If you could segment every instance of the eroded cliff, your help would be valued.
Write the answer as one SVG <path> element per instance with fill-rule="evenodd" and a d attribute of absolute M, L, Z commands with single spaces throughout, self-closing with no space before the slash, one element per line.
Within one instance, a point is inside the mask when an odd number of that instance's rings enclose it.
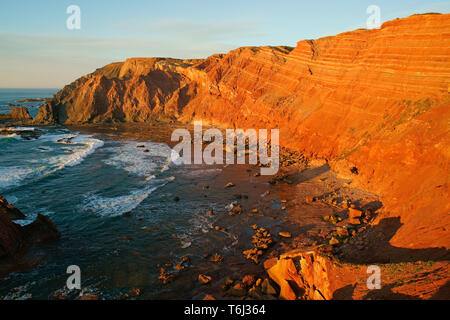
<path fill-rule="evenodd" d="M 450 15 L 426 14 L 387 22 L 378 30 L 358 30 L 320 39 L 300 41 L 295 48 L 283 47 L 243 47 L 222 55 L 215 55 L 203 60 L 183 60 L 160 58 L 135 58 L 105 66 L 67 86 L 41 108 L 34 122 L 38 124 L 51 123 L 69 124 L 169 120 L 188 122 L 199 120 L 212 124 L 230 127 L 253 128 L 280 128 L 280 142 L 309 156 L 327 159 L 333 169 L 352 180 L 353 185 L 360 186 L 379 194 L 384 204 L 384 210 L 377 220 L 400 216 L 402 225 L 390 241 L 391 246 L 414 249 L 437 247 L 448 249 L 450 242 L 449 168 L 450 148 L 449 122 L 450 116 Z"/>

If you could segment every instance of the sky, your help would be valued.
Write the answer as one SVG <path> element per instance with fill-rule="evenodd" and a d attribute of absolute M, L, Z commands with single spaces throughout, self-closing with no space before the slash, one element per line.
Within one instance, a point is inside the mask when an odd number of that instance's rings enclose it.
<path fill-rule="evenodd" d="M 450 1 L 414 0 L 313 0 L 192 0 L 172 1 L 138 0 L 121 1 L 117 0 L 0 0 L 0 88 L 60 88 L 79 77 L 111 62 L 123 61 L 131 57 L 148 57 L 203 58 L 216 53 L 224 53 L 242 46 L 282 45 L 296 46 L 297 41 L 334 35 L 343 32 L 365 27 L 368 17 L 367 8 L 371 5 L 377 5 L 380 9 L 381 22 L 408 16 L 412 14 L 431 12 L 450 13 Z M 66 12 L 69 5 L 77 5 L 80 9 L 80 29 L 68 30 L 66 21 L 72 14 Z"/>

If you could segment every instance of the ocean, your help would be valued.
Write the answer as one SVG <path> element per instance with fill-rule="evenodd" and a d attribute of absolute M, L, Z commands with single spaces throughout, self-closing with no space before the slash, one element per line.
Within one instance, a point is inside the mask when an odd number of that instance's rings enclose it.
<path fill-rule="evenodd" d="M 10 128 L 11 134 L 0 137 L 0 194 L 25 214 L 27 219 L 15 221 L 23 226 L 33 221 L 38 213 L 48 215 L 62 235 L 58 241 L 32 249 L 20 262 L 21 268 L 0 279 L 0 299 L 51 299 L 56 296 L 77 297 L 81 291 L 67 289 L 66 281 L 69 276 L 66 272 L 68 265 L 80 266 L 83 292 L 96 292 L 104 299 L 118 299 L 134 288 L 140 288 L 143 293 L 139 298 L 147 299 L 162 298 L 200 298 L 206 288 L 196 280 L 200 271 L 220 278 L 235 273 L 239 274 L 245 264 L 251 271 L 253 266 L 243 258 L 242 251 L 251 240 L 252 229 L 248 226 L 257 223 L 275 227 L 280 223 L 266 217 L 228 217 L 226 208 L 234 199 L 236 192 L 245 192 L 251 198 L 239 200 L 250 208 L 253 202 L 262 202 L 268 184 L 248 185 L 239 191 L 225 190 L 224 186 L 231 179 L 243 187 L 253 175 L 246 166 L 201 165 L 179 166 L 171 161 L 171 150 L 166 137 L 170 135 L 170 128 L 159 128 L 140 134 L 138 129 L 132 128 L 124 132 L 55 126 L 45 127 Z M 0 112 L 8 113 L 8 104 L 20 99 L 48 97 L 57 90 L 14 90 L 0 89 Z M 237 262 L 226 267 L 210 263 L 204 256 L 216 252 Z M 165 285 L 158 278 L 161 266 L 177 275 L 177 280 Z M 28 130 L 40 133 L 39 138 L 27 140 L 16 134 L 17 130 Z M 191 259 L 182 272 L 171 268 L 186 256 Z M 33 116 L 37 113 L 37 102 L 25 104 Z M 270 205 L 277 211 L 281 205 L 278 198 L 278 203 Z M 214 229 L 215 225 L 226 226 L 219 232 Z M 203 214 L 209 210 L 214 210 L 214 215 Z"/>

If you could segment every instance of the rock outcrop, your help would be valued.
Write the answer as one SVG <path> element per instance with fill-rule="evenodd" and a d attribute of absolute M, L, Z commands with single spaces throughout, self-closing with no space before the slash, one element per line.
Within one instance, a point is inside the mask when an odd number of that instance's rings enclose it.
<path fill-rule="evenodd" d="M 4 197 L 0 196 L 0 215 L 5 215 L 10 219 L 12 220 L 23 219 L 25 218 L 25 216 L 20 210 L 16 208 L 12 205 L 8 203 L 6 199 Z"/>
<path fill-rule="evenodd" d="M 363 265 L 343 263 L 319 250 L 315 250 L 307 252 L 299 252 L 293 251 L 282 255 L 278 258 L 269 259 L 265 264 L 268 276 L 280 286 L 279 298 L 287 300 L 306 299 L 314 300 L 387 299 L 395 300 L 412 299 L 448 299 L 448 275 L 450 271 L 450 264 L 446 262 L 437 262 L 431 263 L 420 261 L 405 263 L 382 265 Z M 370 277 L 379 271 L 380 286 L 376 288 L 376 282 Z"/>
<path fill-rule="evenodd" d="M 29 113 L 27 108 L 25 107 L 15 107 L 11 108 L 11 112 L 8 114 L 0 114 L 0 121 L 19 121 L 23 123 L 30 122 L 33 120 Z"/>
<path fill-rule="evenodd" d="M 282 144 L 302 152 L 309 157 L 326 159 L 333 169 L 353 181 L 352 185 L 359 186 L 379 194 L 385 208 L 378 218 L 401 217 L 402 225 L 390 241 L 392 246 L 415 249 L 434 247 L 448 248 L 450 244 L 450 222 L 449 179 L 450 135 L 448 130 L 450 115 L 450 15 L 426 14 L 386 22 L 380 29 L 358 30 L 320 39 L 300 41 L 295 48 L 283 47 L 243 47 L 222 55 L 215 55 L 203 60 L 183 60 L 156 58 L 133 58 L 121 63 L 113 63 L 77 80 L 66 87 L 41 107 L 35 123 L 103 123 L 121 121 L 177 120 L 187 122 L 198 119 L 213 125 L 247 128 L 280 128 L 280 139 Z"/>
<path fill-rule="evenodd" d="M 23 227 L 13 222 L 12 219 L 22 219 L 25 217 L 22 212 L 7 202 L 4 198 L 0 196 L 0 259 L 9 258 L 13 258 L 26 252 L 31 246 L 58 239 L 60 234 L 52 222 L 49 217 L 39 214 L 35 221 Z"/>

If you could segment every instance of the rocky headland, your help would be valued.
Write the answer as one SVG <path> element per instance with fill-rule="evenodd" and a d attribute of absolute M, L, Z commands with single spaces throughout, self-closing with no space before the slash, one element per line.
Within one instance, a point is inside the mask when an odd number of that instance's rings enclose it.
<path fill-rule="evenodd" d="M 196 119 L 215 126 L 234 128 L 280 128 L 280 143 L 289 151 L 281 162 L 288 163 L 297 153 L 309 164 L 293 172 L 286 167 L 272 180 L 273 184 L 297 185 L 303 181 L 301 174 L 304 169 L 330 168 L 344 182 L 319 194 L 310 194 L 303 198 L 303 204 L 325 203 L 336 210 L 324 217 L 331 230 L 308 249 L 289 249 L 263 262 L 268 275 L 279 287 L 278 295 L 284 299 L 381 298 L 433 298 L 448 294 L 450 230 L 449 171 L 450 143 L 449 125 L 450 108 L 450 15 L 424 14 L 386 22 L 380 29 L 345 32 L 336 36 L 298 42 L 297 47 L 245 47 L 199 60 L 184 60 L 164 58 L 134 58 L 108 65 L 67 85 L 52 98 L 46 101 L 33 121 L 33 125 L 97 125 L 142 122 L 150 123 L 171 122 L 190 123 Z M 392 278 L 385 290 L 374 294 L 364 289 L 368 264 L 386 264 L 384 272 Z M 377 201 L 353 201 L 341 190 L 348 187 L 361 189 L 377 195 Z M 257 229 L 255 252 L 247 252 L 250 258 L 258 254 L 259 244 L 267 245 L 267 230 Z M 295 193 L 285 202 L 289 212 L 295 212 L 297 207 Z M 203 275 L 199 281 L 212 281 L 207 275 Z M 395 285 L 394 278 L 406 285 Z M 285 232 L 280 238 L 290 238 Z"/>

